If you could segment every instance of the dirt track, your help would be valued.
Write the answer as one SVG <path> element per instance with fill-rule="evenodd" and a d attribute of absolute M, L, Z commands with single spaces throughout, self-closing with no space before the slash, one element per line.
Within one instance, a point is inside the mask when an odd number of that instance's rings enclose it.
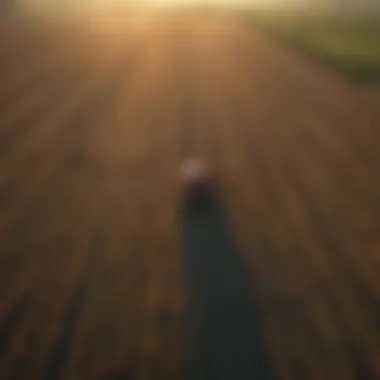
<path fill-rule="evenodd" d="M 177 378 L 182 349 L 180 340 L 188 294 L 182 248 L 177 171 L 181 156 L 190 152 L 208 157 L 220 179 L 230 219 L 255 283 L 253 287 L 260 304 L 271 363 L 278 379 L 312 379 L 352 379 L 357 366 L 380 370 L 379 326 L 378 321 L 380 286 L 378 272 L 380 199 L 378 194 L 379 176 L 380 98 L 372 92 L 354 86 L 273 43 L 255 31 L 226 21 L 200 20 L 147 19 L 140 23 L 85 22 L 69 25 L 27 25 L 0 39 L 1 74 L 0 101 L 0 241 L 0 373 L 2 379 L 54 379 L 61 370 L 65 379 L 105 379 L 107 375 L 124 374 L 134 379 Z"/>

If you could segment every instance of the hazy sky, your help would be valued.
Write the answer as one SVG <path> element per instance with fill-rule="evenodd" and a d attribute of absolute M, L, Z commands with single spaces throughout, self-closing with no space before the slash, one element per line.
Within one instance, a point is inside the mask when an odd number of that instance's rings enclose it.
<path fill-rule="evenodd" d="M 301 0 L 80 0 L 63 2 L 58 0 L 19 0 L 19 2 L 28 6 L 29 7 L 46 7 L 50 8 L 59 5 L 64 5 L 73 4 L 90 6 L 93 5 L 97 7 L 100 6 L 112 6 L 134 4 L 161 6 L 166 5 L 206 5 L 225 6 L 254 5 L 268 5 L 276 3 L 283 3 L 299 1 Z"/>
<path fill-rule="evenodd" d="M 164 5 L 168 5 L 172 4 L 177 5 L 223 5 L 247 4 L 268 3 L 290 1 L 288 0 L 139 0 L 134 0 L 133 3 L 138 4 Z M 84 0 L 89 3 L 94 2 L 101 4 L 106 4 L 110 5 L 117 4 L 128 4 L 129 0 Z"/>

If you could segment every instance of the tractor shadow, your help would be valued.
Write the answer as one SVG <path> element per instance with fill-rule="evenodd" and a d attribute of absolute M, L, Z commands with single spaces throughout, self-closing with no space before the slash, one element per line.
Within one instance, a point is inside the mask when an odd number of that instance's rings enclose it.
<path fill-rule="evenodd" d="M 257 379 L 264 380 L 273 378 L 269 368 L 261 330 L 258 308 L 253 295 L 251 281 L 229 230 L 222 202 L 214 195 L 208 192 L 184 204 L 182 211 L 182 217 L 190 291 L 190 304 L 188 318 L 188 328 L 186 332 L 186 353 L 183 365 L 183 379 L 212 380 L 232 379 L 239 380 Z"/>

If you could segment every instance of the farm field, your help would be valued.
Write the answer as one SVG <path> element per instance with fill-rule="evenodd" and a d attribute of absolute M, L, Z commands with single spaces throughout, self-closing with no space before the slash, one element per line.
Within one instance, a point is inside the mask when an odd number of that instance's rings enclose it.
<path fill-rule="evenodd" d="M 269 360 L 275 379 L 358 379 L 365 374 L 380 376 L 379 317 L 380 280 L 378 275 L 379 235 L 380 97 L 376 91 L 356 86 L 287 49 L 260 32 L 231 20 L 200 16 L 181 19 L 163 15 L 129 20 L 91 19 L 55 23 L 36 21 L 3 25 L 0 40 L 0 375 L 1 379 L 88 379 L 111 380 L 180 379 L 190 289 L 183 243 L 178 165 L 188 152 L 208 158 L 219 179 L 231 228 L 241 249 L 241 257 L 251 276 L 251 292 L 257 297 Z"/>
<path fill-rule="evenodd" d="M 331 10 L 290 10 L 281 12 L 277 11 L 258 12 L 251 15 L 247 14 L 243 17 L 260 26 L 285 42 L 310 56 L 331 67 L 348 78 L 363 83 L 378 83 L 380 79 L 380 48 L 378 43 L 380 36 L 380 13 L 379 9 L 358 11 Z"/>

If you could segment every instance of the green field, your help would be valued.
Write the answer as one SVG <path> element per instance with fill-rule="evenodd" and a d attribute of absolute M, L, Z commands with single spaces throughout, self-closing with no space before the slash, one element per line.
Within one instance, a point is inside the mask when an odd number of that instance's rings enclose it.
<path fill-rule="evenodd" d="M 316 11 L 294 11 L 292 12 L 265 12 L 249 15 L 249 20 L 254 22 L 264 29 L 292 45 L 327 64 L 353 79 L 362 82 L 378 82 L 380 78 L 380 12 L 360 12 Z"/>

